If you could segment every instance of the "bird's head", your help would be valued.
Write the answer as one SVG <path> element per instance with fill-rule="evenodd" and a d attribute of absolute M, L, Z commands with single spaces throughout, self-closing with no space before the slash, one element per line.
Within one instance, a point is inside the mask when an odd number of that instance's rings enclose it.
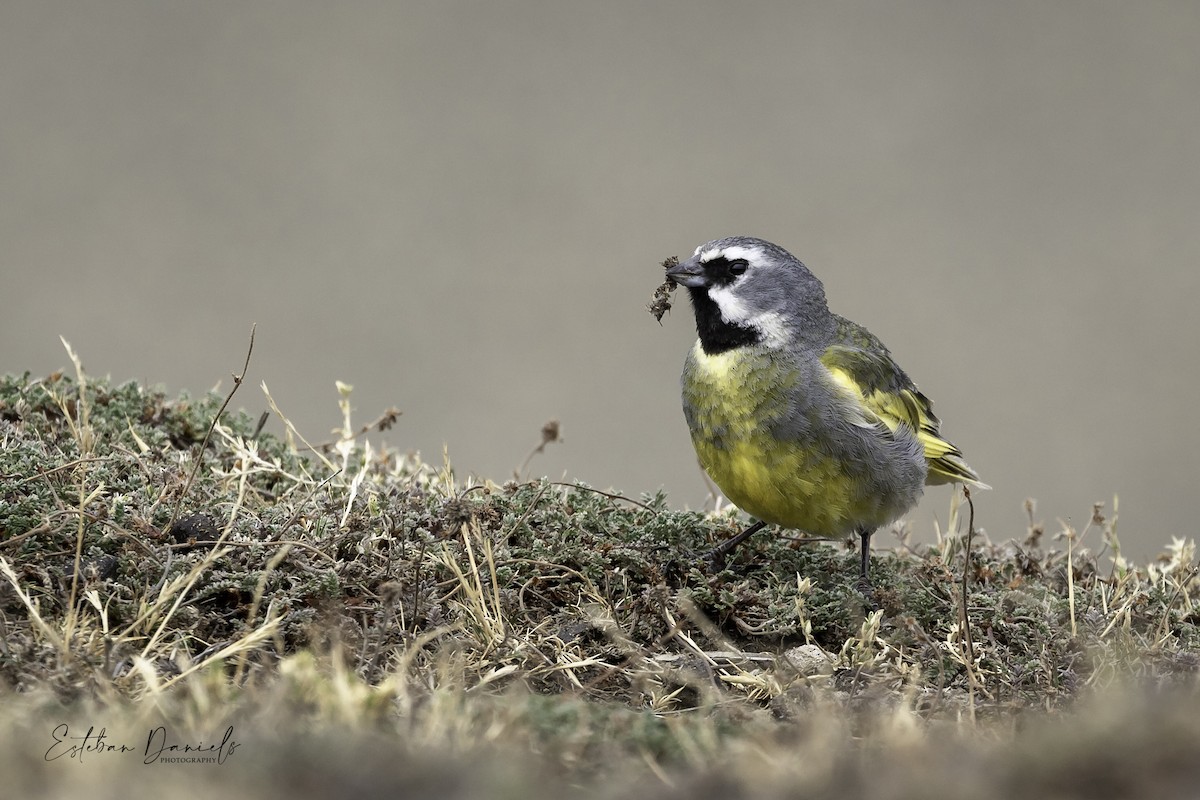
<path fill-rule="evenodd" d="M 760 239 L 748 237 L 729 237 L 710 241 L 700 246 L 692 256 L 667 270 L 668 276 L 689 289 L 702 346 L 710 354 L 749 344 L 761 344 L 771 347 L 782 347 L 798 338 L 818 340 L 826 334 L 831 323 L 822 284 L 801 262 L 781 247 Z"/>

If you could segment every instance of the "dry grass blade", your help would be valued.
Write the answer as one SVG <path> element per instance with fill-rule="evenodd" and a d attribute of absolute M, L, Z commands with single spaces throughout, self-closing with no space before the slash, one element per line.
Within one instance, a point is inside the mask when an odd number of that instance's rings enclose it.
<path fill-rule="evenodd" d="M 200 445 L 193 468 L 178 498 L 174 512 L 166 528 L 170 529 L 178 519 L 184 502 L 204 461 L 204 455 L 213 432 L 223 414 L 242 383 L 249 366 L 253 350 L 256 327 L 255 323 L 251 329 L 245 361 L 241 372 L 233 375 L 233 386 L 215 415 Z"/>

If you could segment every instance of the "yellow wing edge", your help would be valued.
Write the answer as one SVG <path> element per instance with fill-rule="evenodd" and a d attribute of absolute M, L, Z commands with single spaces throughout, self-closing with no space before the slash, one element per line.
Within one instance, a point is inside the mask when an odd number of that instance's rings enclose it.
<path fill-rule="evenodd" d="M 878 390 L 866 395 L 850 373 L 839 367 L 826 365 L 834 382 L 857 401 L 867 421 L 880 422 L 893 432 L 902 424 L 914 431 L 924 450 L 928 466 L 927 484 L 936 485 L 951 483 L 963 483 L 979 489 L 992 488 L 980 480 L 978 474 L 966 463 L 960 450 L 940 435 L 938 418 L 932 413 L 930 400 L 916 389 L 903 389 L 897 392 Z"/>

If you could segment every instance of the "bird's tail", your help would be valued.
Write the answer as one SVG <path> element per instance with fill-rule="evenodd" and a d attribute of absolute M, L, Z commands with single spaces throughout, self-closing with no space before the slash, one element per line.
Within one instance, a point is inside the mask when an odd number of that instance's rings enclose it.
<path fill-rule="evenodd" d="M 978 489 L 992 489 L 980 480 L 978 475 L 964 460 L 960 451 L 951 443 L 939 437 L 932 437 L 923 431 L 917 435 L 925 446 L 928 463 L 927 484 L 934 485 L 952 483 L 962 483 Z M 937 442 L 929 442 L 929 438 L 934 438 Z"/>

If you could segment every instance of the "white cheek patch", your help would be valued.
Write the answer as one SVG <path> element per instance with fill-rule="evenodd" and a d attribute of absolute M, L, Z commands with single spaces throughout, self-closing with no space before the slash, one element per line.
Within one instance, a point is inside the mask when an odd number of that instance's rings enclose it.
<path fill-rule="evenodd" d="M 739 297 L 735 295 L 729 286 L 713 286 L 708 289 L 708 295 L 718 307 L 722 317 L 726 322 L 754 329 L 761 333 L 764 344 L 770 347 L 781 347 L 790 339 L 790 331 L 781 314 L 771 311 L 753 313 Z"/>
<path fill-rule="evenodd" d="M 730 286 L 709 286 L 708 294 L 718 307 L 723 318 L 726 322 L 744 325 L 748 323 L 752 314 L 741 299 L 732 290 Z"/>
<path fill-rule="evenodd" d="M 751 324 L 758 328 L 763 333 L 764 339 L 763 343 L 772 348 L 780 348 L 787 344 L 791 337 L 791 330 L 785 323 L 783 317 L 775 312 L 766 312 L 758 316 Z"/>

